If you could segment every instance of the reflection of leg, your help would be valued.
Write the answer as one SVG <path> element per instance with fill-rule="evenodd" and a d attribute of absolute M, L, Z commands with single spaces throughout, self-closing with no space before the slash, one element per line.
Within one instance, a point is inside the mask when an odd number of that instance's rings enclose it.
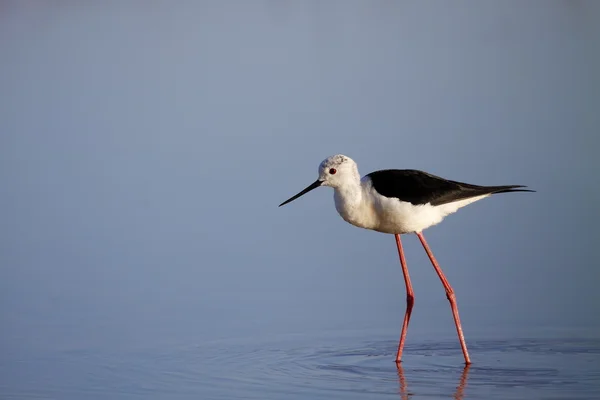
<path fill-rule="evenodd" d="M 410 399 L 411 394 L 408 390 L 403 368 L 401 363 L 396 363 L 399 384 L 400 400 L 406 400 Z M 466 364 L 464 368 L 462 373 L 457 387 L 455 392 L 452 397 L 456 400 L 463 400 L 464 395 L 464 391 L 467 385 L 469 369 L 470 369 L 470 365 Z"/>
<path fill-rule="evenodd" d="M 409 398 L 409 394 L 407 390 L 405 378 L 403 369 L 401 363 L 396 363 L 399 382 L 400 388 L 400 396 L 401 400 L 408 400 Z"/>
<path fill-rule="evenodd" d="M 410 319 L 411 314 L 414 303 L 414 295 L 409 275 L 401 241 L 399 233 L 395 235 L 402 271 L 406 288 L 407 304 L 398 348 L 397 352 L 396 361 L 398 364 L 401 360 L 404 344 L 408 326 Z"/>
<path fill-rule="evenodd" d="M 468 374 L 470 366 L 468 363 L 464 368 L 456 391 L 453 397 L 456 400 L 462 400 L 464 396 L 464 391 L 467 384 L 468 376 Z"/>
<path fill-rule="evenodd" d="M 428 245 L 422 233 L 418 232 L 417 234 L 431 262 L 443 285 L 445 289 L 447 297 L 450 303 L 459 339 L 466 364 L 470 364 L 471 363 L 461 325 L 456 301 L 456 297 L 452 288 L 442 271 L 438 263 Z"/>

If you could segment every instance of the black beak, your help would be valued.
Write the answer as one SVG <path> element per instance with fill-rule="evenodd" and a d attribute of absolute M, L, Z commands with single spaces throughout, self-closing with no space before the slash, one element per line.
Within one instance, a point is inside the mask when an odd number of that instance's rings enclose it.
<path fill-rule="evenodd" d="M 280 204 L 279 207 L 291 202 L 301 196 L 305 194 L 322 185 L 323 181 L 317 180 L 316 181 L 306 188 L 297 194 Z"/>

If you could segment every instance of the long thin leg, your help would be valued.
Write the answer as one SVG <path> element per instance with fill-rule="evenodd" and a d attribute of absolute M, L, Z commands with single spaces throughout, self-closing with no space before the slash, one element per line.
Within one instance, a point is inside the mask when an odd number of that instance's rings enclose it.
<path fill-rule="evenodd" d="M 443 285 L 445 289 L 447 297 L 450 303 L 457 331 L 465 361 L 467 365 L 471 363 L 464 337 L 459 316 L 455 293 L 444 275 L 426 241 L 422 233 L 416 233 L 422 244 L 431 262 Z"/>
<path fill-rule="evenodd" d="M 408 272 L 407 265 L 402 246 L 400 237 L 399 233 L 395 235 L 401 265 L 405 283 L 406 287 L 407 303 L 399 344 L 397 354 L 396 361 L 397 363 L 401 362 L 401 358 L 408 326 L 412 310 L 414 303 L 414 294 L 409 274 Z"/>

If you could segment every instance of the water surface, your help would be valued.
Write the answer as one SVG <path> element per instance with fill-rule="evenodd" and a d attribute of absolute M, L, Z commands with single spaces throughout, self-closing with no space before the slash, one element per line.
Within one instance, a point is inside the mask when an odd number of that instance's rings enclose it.
<path fill-rule="evenodd" d="M 3 398 L 120 399 L 146 398 L 261 399 L 346 399 L 350 398 L 423 399 L 445 398 L 530 399 L 593 399 L 600 395 L 600 340 L 591 338 L 540 337 L 471 340 L 468 345 L 475 363 L 466 369 L 461 363 L 462 355 L 457 341 L 411 340 L 406 346 L 404 362 L 398 366 L 393 362 L 397 343 L 380 333 L 339 331 L 312 335 L 281 335 L 269 337 L 220 340 L 197 344 L 115 351 L 84 349 L 16 357 L 1 361 L 3 380 L 0 388 Z"/>

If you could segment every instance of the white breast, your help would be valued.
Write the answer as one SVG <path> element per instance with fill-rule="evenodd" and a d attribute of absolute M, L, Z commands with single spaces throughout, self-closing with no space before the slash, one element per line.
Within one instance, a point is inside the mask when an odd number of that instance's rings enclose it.
<path fill-rule="evenodd" d="M 375 229 L 378 224 L 378 216 L 372 204 L 363 197 L 362 193 L 355 193 L 352 195 L 344 194 L 344 192 L 337 189 L 334 192 L 334 200 L 336 209 L 341 217 L 347 222 L 358 227 L 369 229 Z"/>

